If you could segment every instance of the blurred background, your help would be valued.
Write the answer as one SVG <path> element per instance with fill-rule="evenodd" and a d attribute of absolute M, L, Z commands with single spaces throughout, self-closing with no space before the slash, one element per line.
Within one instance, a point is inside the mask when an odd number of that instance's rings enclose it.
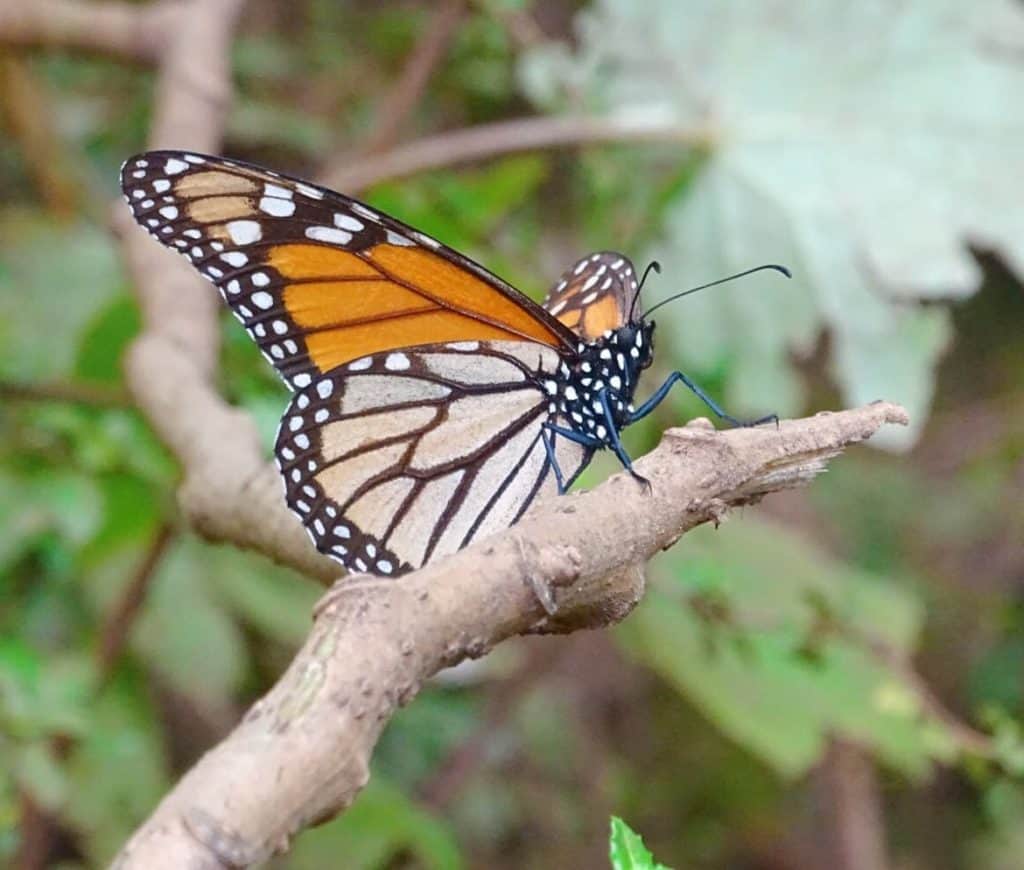
<path fill-rule="evenodd" d="M 906 404 L 914 424 L 841 458 L 805 492 L 782 494 L 690 535 L 650 565 L 650 594 L 615 631 L 511 641 L 474 667 L 440 678 L 390 724 L 375 756 L 371 783 L 346 815 L 302 836 L 273 868 L 607 867 L 609 815 L 623 816 L 667 866 L 761 870 L 1024 867 L 1024 287 L 1024 5 L 1014 0 L 764 2 L 760 0 L 357 2 L 249 0 L 230 56 L 234 85 L 224 153 L 338 185 L 463 251 L 537 298 L 577 256 L 606 247 L 664 267 L 644 288 L 647 302 L 765 261 L 788 264 L 792 282 L 761 276 L 708 290 L 658 312 L 659 356 L 646 385 L 681 367 L 736 415 L 802 415 L 882 398 Z M 17 37 L 17 15 L 0 16 L 0 863 L 21 868 L 102 866 L 170 785 L 278 676 L 305 634 L 319 586 L 256 555 L 200 541 L 175 510 L 179 469 L 128 399 L 120 359 L 140 327 L 140 312 L 110 227 L 120 161 L 144 147 L 154 102 L 154 70 L 142 58 Z M 257 421 L 268 451 L 286 393 L 238 324 L 224 316 L 219 388 Z M 633 456 L 653 447 L 663 430 L 707 411 L 680 389 L 625 437 Z M 376 159 L 430 136 L 435 157 L 414 172 L 374 169 Z M 499 144 L 456 166 L 452 136 L 478 127 Z M 500 122 L 533 118 L 536 148 Z M 590 486 L 616 467 L 601 459 L 582 482 Z"/>

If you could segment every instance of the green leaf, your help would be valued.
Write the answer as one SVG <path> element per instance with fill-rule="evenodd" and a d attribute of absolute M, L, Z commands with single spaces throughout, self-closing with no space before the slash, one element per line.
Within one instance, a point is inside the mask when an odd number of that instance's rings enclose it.
<path fill-rule="evenodd" d="M 613 870 L 669 870 L 666 866 L 655 862 L 651 853 L 644 845 L 640 837 L 620 818 L 613 816 L 611 820 L 610 847 L 610 859 Z"/>
<path fill-rule="evenodd" d="M 122 273 L 109 234 L 97 226 L 86 224 L 59 224 L 51 220 L 10 209 L 0 213 L 0 258 L 7 266 L 0 270 L 0 374 L 8 378 L 27 381 L 56 378 L 67 375 L 74 364 L 80 336 L 115 295 L 122 283 Z"/>
<path fill-rule="evenodd" d="M 931 770 L 933 760 L 947 760 L 958 752 L 954 732 L 929 712 L 902 670 L 889 665 L 876 650 L 887 647 L 893 656 L 908 657 L 914 646 L 921 618 L 921 606 L 906 588 L 839 564 L 796 535 L 748 516 L 717 532 L 709 528 L 697 530 L 659 566 L 658 575 L 641 607 L 615 633 L 628 652 L 657 671 L 725 732 L 785 776 L 797 777 L 816 764 L 832 734 L 839 733 L 873 748 L 880 758 L 909 776 L 922 777 Z"/>
<path fill-rule="evenodd" d="M 306 577 L 271 563 L 263 557 L 226 548 L 210 548 L 211 561 L 215 567 L 213 577 L 220 600 L 238 616 L 277 641 L 296 647 L 303 641 L 310 631 L 313 607 L 324 591 L 322 586 Z"/>
<path fill-rule="evenodd" d="M 69 784 L 63 768 L 50 741 L 39 741 L 21 745 L 16 751 L 13 767 L 14 776 L 20 787 L 32 796 L 36 803 L 52 812 L 58 811 L 66 799 L 69 791 Z"/>
<path fill-rule="evenodd" d="M 823 329 L 830 331 L 833 371 L 848 404 L 884 397 L 907 405 L 913 426 L 887 431 L 882 440 L 908 446 L 921 431 L 932 396 L 935 365 L 948 340 L 949 312 L 921 309 L 919 301 L 963 297 L 977 291 L 982 276 L 963 240 L 979 237 L 1019 268 L 1024 259 L 1024 225 L 1015 187 L 996 181 L 1024 175 L 1019 95 L 1024 87 L 1024 68 L 1010 59 L 1021 46 L 1024 18 L 1020 5 L 997 0 L 913 0 L 895 6 L 834 0 L 780 5 L 749 0 L 654 1 L 598 0 L 578 14 L 574 47 L 550 42 L 525 55 L 520 78 L 535 101 L 554 110 L 571 107 L 634 121 L 709 132 L 703 173 L 667 213 L 662 241 L 644 255 L 658 257 L 675 286 L 704 282 L 762 262 L 783 262 L 795 268 L 792 282 L 765 275 L 694 297 L 659 313 L 673 335 L 678 363 L 700 370 L 731 359 L 729 402 L 742 412 L 797 411 L 803 402 L 801 385 L 787 363 L 789 352 L 805 353 Z M 694 149 L 680 145 L 680 161 Z"/>
<path fill-rule="evenodd" d="M 67 470 L 46 469 L 43 473 L 17 475 L 0 470 L 0 522 L 19 522 L 40 530 L 52 530 L 76 545 L 83 544 L 92 537 L 101 521 L 102 496 L 98 488 L 90 478 Z"/>
<path fill-rule="evenodd" d="M 170 784 L 159 721 L 149 703 L 149 690 L 142 676 L 122 667 L 93 703 L 91 727 L 76 743 L 66 763 L 65 773 L 71 783 L 64 817 L 78 833 L 92 860 L 90 866 L 106 866 L 134 829 L 152 809 Z"/>
<path fill-rule="evenodd" d="M 0 732 L 14 739 L 28 742 L 54 736 L 74 736 L 87 732 L 90 721 L 88 704 L 94 677 L 93 665 L 84 652 L 72 652 L 46 657 L 17 638 L 0 639 Z"/>
<path fill-rule="evenodd" d="M 385 776 L 387 781 L 399 787 L 411 790 L 426 780 L 448 756 L 480 726 L 479 700 L 475 693 L 456 691 L 429 684 L 416 698 L 416 702 L 398 710 L 383 733 L 374 754 L 374 769 Z"/>
<path fill-rule="evenodd" d="M 308 832 L 299 839 L 292 853 L 290 866 L 296 870 L 313 870 L 338 864 L 339 856 L 344 856 L 344 866 L 353 870 L 374 870 L 387 866 L 405 852 L 418 859 L 417 866 L 439 870 L 457 870 L 464 865 L 451 829 L 444 821 L 417 807 L 405 794 L 378 775 L 374 776 L 352 806 L 337 820 L 316 830 Z"/>
<path fill-rule="evenodd" d="M 232 570 L 230 561 L 216 556 L 217 549 L 189 536 L 177 542 L 164 557 L 150 588 L 146 604 L 133 630 L 132 646 L 149 664 L 186 695 L 213 703 L 220 703 L 239 688 L 246 671 L 247 655 L 241 632 L 214 593 L 213 576 L 217 571 Z"/>
<path fill-rule="evenodd" d="M 81 338 L 73 373 L 85 380 L 116 384 L 123 380 L 122 357 L 129 343 L 138 333 L 140 326 L 140 317 L 137 304 L 129 296 L 115 297 L 86 326 Z"/>

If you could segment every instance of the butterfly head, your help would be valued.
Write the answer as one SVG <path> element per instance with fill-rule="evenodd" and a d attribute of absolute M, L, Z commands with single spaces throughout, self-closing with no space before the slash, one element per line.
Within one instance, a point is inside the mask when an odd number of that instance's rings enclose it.
<path fill-rule="evenodd" d="M 637 320 L 626 324 L 611 332 L 608 336 L 608 340 L 615 350 L 621 351 L 627 360 L 629 380 L 634 383 L 641 372 L 650 366 L 653 360 L 653 336 L 655 328 L 655 321 Z"/>

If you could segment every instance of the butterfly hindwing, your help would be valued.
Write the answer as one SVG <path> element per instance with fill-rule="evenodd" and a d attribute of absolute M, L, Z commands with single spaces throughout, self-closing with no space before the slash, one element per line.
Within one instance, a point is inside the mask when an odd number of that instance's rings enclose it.
<path fill-rule="evenodd" d="M 630 308 L 638 288 L 637 276 L 631 261 L 621 254 L 614 252 L 601 252 L 584 257 L 567 270 L 549 292 L 544 302 L 544 308 L 584 340 L 593 341 L 606 332 L 624 326 L 629 318 Z"/>
<path fill-rule="evenodd" d="M 299 390 L 338 366 L 370 354 L 434 342 L 468 340 L 533 341 L 554 348 L 570 349 L 575 343 L 571 332 L 536 304 L 479 265 L 425 235 L 357 201 L 300 180 L 224 158 L 173 151 L 155 151 L 132 157 L 122 167 L 122 190 L 137 222 L 161 243 L 185 256 L 202 274 L 218 286 L 227 303 L 289 386 Z"/>
<path fill-rule="evenodd" d="M 523 342 L 481 342 L 473 340 L 375 354 L 350 362 L 295 394 L 281 424 L 275 450 L 290 506 L 302 520 L 318 549 L 354 570 L 390 575 L 403 573 L 515 523 L 538 494 L 556 489 L 545 446 L 543 426 L 552 408 L 539 380 L 559 367 L 560 356 L 546 346 Z M 575 478 L 590 459 L 593 451 L 565 438 L 553 441 L 559 467 L 567 479 Z"/>

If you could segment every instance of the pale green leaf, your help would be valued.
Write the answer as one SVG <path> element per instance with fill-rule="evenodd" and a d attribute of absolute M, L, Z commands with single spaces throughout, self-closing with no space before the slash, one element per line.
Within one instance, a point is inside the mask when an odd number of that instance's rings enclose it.
<path fill-rule="evenodd" d="M 308 578 L 274 564 L 263 557 L 254 554 L 238 552 L 232 548 L 210 548 L 212 561 L 216 568 L 213 578 L 220 599 L 244 620 L 275 640 L 296 647 L 305 639 L 311 629 L 314 603 L 324 594 L 324 587 Z"/>
<path fill-rule="evenodd" d="M 696 296 L 659 314 L 669 328 L 679 363 L 698 368 L 734 358 L 728 399 L 742 411 L 796 411 L 801 403 L 800 387 L 786 367 L 787 352 L 806 350 L 821 328 L 830 330 L 833 372 L 849 404 L 883 397 L 907 405 L 914 425 L 887 435 L 889 445 L 913 443 L 931 401 L 934 366 L 948 339 L 947 313 L 921 310 L 917 301 L 970 295 L 979 287 L 980 273 L 964 242 L 970 239 L 995 248 L 1017 267 L 1024 267 L 1024 216 L 1013 180 L 1024 172 L 1023 66 L 1015 59 L 1024 41 L 1024 9 L 1008 0 L 925 0 L 770 4 L 749 0 L 659 0 L 641 4 L 625 0 L 599 0 L 579 14 L 577 48 L 546 45 L 525 58 L 521 80 L 538 102 L 556 109 L 572 94 L 594 112 L 694 129 L 711 126 L 712 140 L 702 175 L 667 215 L 663 241 L 647 253 L 661 260 L 675 287 L 703 282 L 765 261 L 786 263 L 795 269 L 792 283 L 768 275 Z"/>
<path fill-rule="evenodd" d="M 831 735 L 841 734 L 873 748 L 880 758 L 911 776 L 927 775 L 935 759 L 947 759 L 958 751 L 954 735 L 924 707 L 914 685 L 878 651 L 906 656 L 913 649 L 921 618 L 921 607 L 907 588 L 841 565 L 786 529 L 747 517 L 720 530 L 699 529 L 662 562 L 644 604 L 616 632 L 628 652 L 652 667 L 735 740 L 788 777 L 801 775 L 818 761 Z"/>
<path fill-rule="evenodd" d="M 247 659 L 244 641 L 239 628 L 214 594 L 215 573 L 233 568 L 229 560 L 212 558 L 217 549 L 187 536 L 173 545 L 164 557 L 153 579 L 144 608 L 133 630 L 132 645 L 148 664 L 172 683 L 179 691 L 208 702 L 220 703 L 239 687 L 245 674 Z"/>
<path fill-rule="evenodd" d="M 142 675 L 123 670 L 102 691 L 93 704 L 91 728 L 74 745 L 65 766 L 65 773 L 70 780 L 65 817 L 90 853 L 90 866 L 106 866 L 131 833 L 149 814 L 169 785 L 164 743 L 158 718 L 149 703 L 149 690 Z"/>
<path fill-rule="evenodd" d="M 4 377 L 17 380 L 54 379 L 67 375 L 74 364 L 79 339 L 94 317 L 116 296 L 123 278 L 110 234 L 98 227 L 86 224 L 63 225 L 30 213 L 9 209 L 0 213 L 0 372 Z"/>
<path fill-rule="evenodd" d="M 416 866 L 432 870 L 457 870 L 464 865 L 451 829 L 441 818 L 435 817 L 418 807 L 401 791 L 386 781 L 379 775 L 375 775 L 350 808 L 338 820 L 303 835 L 297 842 L 290 858 L 290 866 L 298 870 L 337 866 L 342 856 L 344 866 L 353 870 L 374 870 L 388 866 L 404 853 L 410 853 L 418 859 Z"/>
<path fill-rule="evenodd" d="M 52 812 L 59 810 L 66 798 L 69 790 L 68 781 L 59 759 L 56 755 L 51 741 L 37 741 L 21 745 L 14 753 L 14 776 L 20 787 L 32 796 L 33 800 L 42 807 Z"/>

